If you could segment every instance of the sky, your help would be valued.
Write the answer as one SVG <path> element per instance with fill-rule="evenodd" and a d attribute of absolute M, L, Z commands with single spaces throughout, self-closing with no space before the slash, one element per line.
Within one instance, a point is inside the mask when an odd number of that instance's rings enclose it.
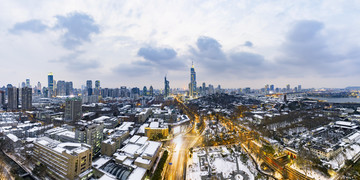
<path fill-rule="evenodd" d="M 83 0 L 71 1 L 26 0 L 22 1 L 0 0 L 0 87 L 9 84 L 17 85 L 29 78 L 34 86 L 39 81 L 47 87 L 47 73 L 53 72 L 55 80 L 73 81 L 75 88 L 85 84 L 87 80 L 101 80 L 101 86 L 113 88 L 123 86 L 135 87 L 152 86 L 159 89 L 164 87 L 164 75 L 169 80 L 171 88 L 187 88 L 190 80 L 190 67 L 193 62 L 196 71 L 198 84 L 207 84 L 220 85 L 225 88 L 241 88 L 246 87 L 261 88 L 268 84 L 273 84 L 277 87 L 285 87 L 287 83 L 293 87 L 301 84 L 303 88 L 339 88 L 359 85 L 360 71 L 360 20 L 360 1 L 352 0 L 341 1 L 287 0 L 225 0 L 183 0 L 179 1 L 169 0 L 138 0 L 124 1 L 120 0 L 108 1 Z"/>

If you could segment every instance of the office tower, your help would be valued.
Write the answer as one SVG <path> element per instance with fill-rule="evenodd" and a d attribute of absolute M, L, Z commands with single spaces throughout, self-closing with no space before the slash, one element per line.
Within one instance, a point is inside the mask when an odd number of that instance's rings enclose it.
<path fill-rule="evenodd" d="M 292 89 L 290 89 L 290 84 L 288 84 L 286 85 L 286 89 L 288 92 Z"/>
<path fill-rule="evenodd" d="M 149 95 L 151 96 L 155 95 L 154 94 L 153 90 L 154 92 L 152 85 L 151 85 L 149 89 Z"/>
<path fill-rule="evenodd" d="M 209 90 L 209 94 L 214 94 L 215 90 L 214 92 L 214 88 L 213 85 L 209 84 L 209 88 L 208 86 Z"/>
<path fill-rule="evenodd" d="M 80 120 L 82 117 L 82 99 L 80 98 L 68 98 L 66 99 L 65 108 L 65 121 L 72 121 L 74 122 Z"/>
<path fill-rule="evenodd" d="M 87 94 L 89 96 L 93 95 L 92 94 L 92 80 L 87 80 L 86 84 Z"/>
<path fill-rule="evenodd" d="M 0 106 L 3 106 L 5 103 L 5 91 L 0 90 Z"/>
<path fill-rule="evenodd" d="M 73 95 L 74 94 L 73 89 L 73 84 L 70 80 L 69 82 L 66 82 L 65 85 L 65 90 L 66 92 L 65 91 L 66 96 Z"/>
<path fill-rule="evenodd" d="M 48 97 L 53 97 L 54 85 L 53 74 L 51 71 L 48 75 Z"/>
<path fill-rule="evenodd" d="M 21 109 L 24 110 L 31 110 L 32 108 L 32 88 L 26 87 L 25 87 L 21 89 L 21 107 L 22 105 Z"/>
<path fill-rule="evenodd" d="M 269 92 L 270 88 L 268 84 L 266 84 L 264 88 L 265 88 L 265 92 Z"/>
<path fill-rule="evenodd" d="M 204 81 L 202 84 L 202 94 L 205 95 L 206 95 L 206 85 Z"/>
<path fill-rule="evenodd" d="M 222 92 L 221 87 L 219 84 L 216 90 L 217 93 L 221 93 Z"/>
<path fill-rule="evenodd" d="M 147 87 L 145 85 L 143 88 L 143 96 L 147 96 L 148 92 L 147 94 Z"/>
<path fill-rule="evenodd" d="M 166 77 L 165 75 L 164 82 L 165 87 L 164 90 L 164 97 L 168 97 L 169 95 L 170 89 L 169 82 L 166 78 Z"/>
<path fill-rule="evenodd" d="M 41 83 L 39 81 L 37 84 L 37 89 L 41 91 L 42 90 Z"/>
<path fill-rule="evenodd" d="M 190 70 L 190 75 L 191 75 L 190 79 L 189 88 L 189 95 L 191 96 L 195 96 L 196 94 L 196 87 L 197 89 L 196 82 L 196 74 L 195 69 L 193 63 L 192 66 Z"/>
<path fill-rule="evenodd" d="M 61 80 L 58 81 L 56 87 L 57 85 L 57 93 L 55 93 L 59 96 L 65 96 L 66 94 L 66 85 L 65 81 Z"/>
<path fill-rule="evenodd" d="M 77 127 L 75 131 L 75 139 L 79 142 L 88 144 L 92 146 L 92 148 L 94 156 L 95 156 L 100 153 L 101 147 L 101 143 L 103 139 L 103 131 L 104 127 L 103 123 L 99 124 L 96 124 L 94 123 L 89 125 Z"/>
<path fill-rule="evenodd" d="M 91 146 L 86 144 L 76 143 L 68 143 L 70 142 L 62 143 L 59 141 L 53 140 L 47 137 L 42 137 L 34 140 L 34 149 L 32 154 L 32 158 L 38 163 L 40 163 L 46 166 L 46 170 L 48 175 L 52 177 L 51 179 L 81 179 L 80 174 L 84 174 L 81 176 L 87 176 L 86 171 L 91 169 L 92 157 Z"/>
<path fill-rule="evenodd" d="M 250 87 L 246 87 L 244 91 L 245 91 L 246 94 L 249 94 L 251 92 L 251 88 Z"/>
<path fill-rule="evenodd" d="M 298 85 L 298 91 L 301 91 L 302 89 L 301 85 Z"/>
<path fill-rule="evenodd" d="M 113 91 L 113 96 L 116 97 L 120 97 L 120 89 L 119 88 L 115 88 Z"/>
<path fill-rule="evenodd" d="M 43 86 L 42 91 L 44 97 L 49 97 L 49 95 L 48 88 L 44 87 Z"/>
<path fill-rule="evenodd" d="M 99 96 L 101 94 L 100 87 L 100 80 L 96 80 L 95 83 L 95 89 L 94 94 Z"/>
<path fill-rule="evenodd" d="M 57 95 L 57 81 L 55 80 L 53 80 L 53 97 L 56 97 Z"/>
<path fill-rule="evenodd" d="M 274 91 L 274 85 L 272 85 L 274 84 L 270 85 L 270 91 Z"/>
<path fill-rule="evenodd" d="M 19 101 L 19 89 L 15 87 L 12 87 L 12 86 L 7 89 L 8 95 L 8 110 L 16 110 L 18 109 Z"/>
<path fill-rule="evenodd" d="M 21 83 L 21 88 L 26 87 L 26 83 L 24 82 Z"/>
<path fill-rule="evenodd" d="M 126 89 L 127 91 L 126 86 L 121 86 L 120 89 L 120 97 L 126 97 Z"/>
<path fill-rule="evenodd" d="M 26 87 L 27 87 L 31 88 L 30 81 L 30 79 L 26 79 Z"/>

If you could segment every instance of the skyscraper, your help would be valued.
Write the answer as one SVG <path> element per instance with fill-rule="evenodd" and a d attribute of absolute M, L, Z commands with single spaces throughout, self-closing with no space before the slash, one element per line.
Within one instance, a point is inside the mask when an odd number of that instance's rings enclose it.
<path fill-rule="evenodd" d="M 54 85 L 53 78 L 53 74 L 51 71 L 48 75 L 48 97 L 52 97 L 53 95 Z"/>
<path fill-rule="evenodd" d="M 14 110 L 18 109 L 19 99 L 19 89 L 15 87 L 10 86 L 9 85 L 7 89 L 8 95 L 8 110 Z"/>
<path fill-rule="evenodd" d="M 39 81 L 37 84 L 38 91 L 39 89 L 41 92 L 42 86 L 41 88 L 41 83 Z"/>
<path fill-rule="evenodd" d="M 164 91 L 164 97 L 168 97 L 169 95 L 170 89 L 169 82 L 166 78 L 166 77 L 165 75 L 164 82 L 165 86 Z"/>
<path fill-rule="evenodd" d="M 92 94 L 92 80 L 87 80 L 86 85 L 88 97 L 89 96 L 93 95 Z"/>
<path fill-rule="evenodd" d="M 26 87 L 30 87 L 29 88 L 31 87 L 30 83 L 30 79 L 26 79 Z"/>
<path fill-rule="evenodd" d="M 121 86 L 120 89 L 120 97 L 126 97 L 127 91 L 127 90 L 126 86 Z M 104 95 L 103 94 L 103 96 L 104 96 Z"/>
<path fill-rule="evenodd" d="M 82 115 L 82 102 L 81 98 L 68 98 L 67 100 L 66 98 L 65 109 L 65 121 L 72 121 L 74 122 L 81 119 Z"/>
<path fill-rule="evenodd" d="M 274 91 L 274 85 L 272 85 L 274 84 L 270 85 L 270 91 Z"/>
<path fill-rule="evenodd" d="M 32 88 L 26 87 L 25 87 L 21 89 L 21 109 L 24 110 L 31 110 L 32 108 Z"/>
<path fill-rule="evenodd" d="M 191 75 L 190 79 L 189 90 L 189 95 L 191 96 L 195 96 L 196 94 L 196 87 L 197 89 L 196 82 L 196 74 L 195 69 L 193 63 L 192 66 L 190 70 Z"/>
<path fill-rule="evenodd" d="M 0 107 L 4 105 L 5 103 L 5 91 L 0 90 Z"/>
<path fill-rule="evenodd" d="M 149 95 L 152 96 L 154 95 L 152 84 L 149 89 Z"/>
<path fill-rule="evenodd" d="M 145 85 L 143 88 L 143 96 L 147 96 L 147 87 Z"/>
<path fill-rule="evenodd" d="M 100 85 L 100 80 L 96 80 L 95 83 L 95 89 L 94 94 L 99 96 L 101 94 Z"/>
<path fill-rule="evenodd" d="M 59 96 L 65 96 L 66 94 L 66 85 L 65 81 L 61 80 L 57 81 L 57 93 L 55 93 Z"/>
<path fill-rule="evenodd" d="M 72 95 L 73 95 L 73 85 L 72 81 L 68 81 L 70 82 L 66 82 L 65 85 L 65 93 L 67 96 Z"/>
<path fill-rule="evenodd" d="M 286 86 L 286 90 L 289 92 L 291 90 L 290 85 L 291 84 L 287 84 Z"/>

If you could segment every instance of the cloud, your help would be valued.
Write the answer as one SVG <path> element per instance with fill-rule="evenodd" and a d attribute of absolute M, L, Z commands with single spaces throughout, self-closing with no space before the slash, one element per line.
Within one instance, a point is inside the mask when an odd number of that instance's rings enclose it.
<path fill-rule="evenodd" d="M 207 75 L 214 78 L 215 77 L 221 75 L 224 77 L 236 77 L 257 78 L 262 77 L 266 74 L 269 69 L 268 67 L 272 65 L 265 60 L 264 56 L 261 55 L 254 52 L 238 51 L 234 51 L 226 52 L 222 50 L 222 46 L 215 38 L 209 37 L 200 36 L 196 42 L 197 48 L 190 47 L 190 52 L 195 60 L 196 59 L 200 66 L 204 68 Z"/>
<path fill-rule="evenodd" d="M 9 32 L 14 34 L 18 34 L 22 32 L 28 31 L 29 32 L 36 33 L 40 33 L 45 31 L 48 27 L 48 26 L 44 24 L 41 20 L 33 19 L 28 21 L 17 23 L 10 29 L 9 28 Z"/>
<path fill-rule="evenodd" d="M 94 19 L 90 16 L 86 14 L 77 12 L 73 12 L 75 13 L 66 14 L 68 15 L 64 16 L 59 15 L 55 16 L 57 19 L 57 23 L 53 29 L 57 29 L 64 30 L 64 33 L 61 38 L 63 46 L 68 49 L 72 49 L 77 47 L 77 46 L 81 45 L 85 42 L 90 42 L 91 40 L 91 35 L 93 34 L 97 34 L 100 32 L 99 25 L 95 23 Z"/>
<path fill-rule="evenodd" d="M 244 46 L 249 47 L 253 47 L 253 43 L 250 41 L 246 41 L 244 44 Z"/>
<path fill-rule="evenodd" d="M 177 54 L 175 50 L 171 48 L 156 48 L 148 46 L 149 47 L 144 47 L 140 48 L 137 54 L 137 55 L 142 57 L 148 60 L 156 62 L 157 61 L 169 60 L 175 58 Z"/>
<path fill-rule="evenodd" d="M 163 47 L 145 46 L 147 47 L 142 47 L 138 49 L 137 55 L 144 58 L 142 60 L 132 61 L 131 63 L 125 64 L 124 63 L 120 64 L 111 70 L 116 73 L 132 77 L 137 76 L 147 76 L 157 74 L 165 74 L 171 71 L 182 70 L 186 67 L 184 63 L 184 57 L 177 57 L 177 52 L 173 48 L 169 47 L 165 48 Z"/>
<path fill-rule="evenodd" d="M 126 76 L 135 78 L 147 76 L 152 75 L 154 75 L 154 67 L 149 64 L 145 63 L 147 62 L 137 61 L 135 61 L 129 64 L 120 64 L 113 68 L 112 71 L 118 74 L 121 74 Z"/>
<path fill-rule="evenodd" d="M 60 63 L 65 64 L 66 69 L 69 71 L 77 72 L 80 71 L 84 71 L 92 69 L 97 69 L 102 66 L 98 60 L 91 59 L 87 59 L 80 57 L 86 52 L 80 51 L 75 51 L 66 56 L 64 56 L 60 58 L 55 60 L 51 60 L 50 62 L 56 63 Z"/>
<path fill-rule="evenodd" d="M 197 44 L 197 49 L 192 48 L 191 50 L 193 54 L 202 58 L 206 58 L 215 60 L 224 59 L 225 57 L 225 55 L 221 48 L 222 48 L 221 44 L 216 40 L 213 38 L 205 36 L 201 36 L 197 39 L 196 46 Z"/>

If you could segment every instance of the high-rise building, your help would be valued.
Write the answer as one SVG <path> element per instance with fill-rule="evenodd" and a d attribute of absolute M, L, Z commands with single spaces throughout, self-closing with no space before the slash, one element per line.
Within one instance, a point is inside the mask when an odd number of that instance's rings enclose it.
<path fill-rule="evenodd" d="M 274 85 L 272 85 L 274 84 L 270 85 L 270 91 L 274 91 Z"/>
<path fill-rule="evenodd" d="M 95 88 L 100 88 L 100 80 L 96 80 L 95 83 Z"/>
<path fill-rule="evenodd" d="M 26 87 L 26 83 L 24 82 L 21 83 L 21 88 Z"/>
<path fill-rule="evenodd" d="M 49 97 L 49 95 L 48 88 L 44 87 L 43 86 L 42 91 L 44 97 Z"/>
<path fill-rule="evenodd" d="M 26 87 L 27 87 L 31 88 L 30 81 L 30 79 L 26 79 Z"/>
<path fill-rule="evenodd" d="M 291 90 L 290 85 L 291 84 L 287 84 L 286 86 L 286 90 L 289 92 Z"/>
<path fill-rule="evenodd" d="M 21 109 L 24 110 L 31 110 L 32 108 L 32 88 L 26 87 L 25 87 L 21 89 Z"/>
<path fill-rule="evenodd" d="M 80 120 L 82 117 L 82 99 L 80 98 L 68 98 L 66 99 L 65 108 L 65 121 L 72 121 L 74 122 Z"/>
<path fill-rule="evenodd" d="M 196 88 L 197 88 L 196 83 L 196 74 L 195 69 L 193 63 L 192 66 L 190 70 L 190 75 L 191 75 L 190 79 L 189 88 L 189 95 L 192 96 L 196 96 L 196 91 L 197 93 Z"/>
<path fill-rule="evenodd" d="M 54 93 L 53 94 L 54 88 L 54 83 L 53 74 L 51 71 L 48 75 L 48 94 L 49 96 L 47 97 L 52 97 Z"/>
<path fill-rule="evenodd" d="M 143 88 L 143 96 L 147 96 L 148 95 L 147 88 L 145 85 Z"/>
<path fill-rule="evenodd" d="M 270 90 L 270 88 L 268 84 L 266 84 L 265 87 L 265 91 L 267 94 Z"/>
<path fill-rule="evenodd" d="M 39 81 L 37 84 L 37 89 L 41 91 L 42 90 L 41 83 Z"/>
<path fill-rule="evenodd" d="M 302 89 L 301 85 L 298 85 L 298 89 L 297 87 L 298 91 L 299 91 L 303 90 Z"/>
<path fill-rule="evenodd" d="M 202 95 L 206 95 L 207 94 L 206 89 L 206 83 L 204 81 L 202 84 Z"/>
<path fill-rule="evenodd" d="M 170 92 L 170 89 L 169 82 L 166 78 L 166 77 L 165 75 L 164 82 L 165 87 L 164 90 L 164 97 L 168 97 Z"/>
<path fill-rule="evenodd" d="M 86 176 L 92 171 L 88 171 L 91 167 L 92 161 L 92 157 L 91 146 L 86 144 L 78 143 L 68 143 L 70 142 L 62 143 L 59 141 L 53 140 L 47 137 L 42 137 L 35 140 L 34 145 L 33 155 L 32 157 L 35 161 L 47 166 L 46 171 L 53 179 L 87 179 Z"/>
<path fill-rule="evenodd" d="M 127 90 L 126 86 L 121 86 L 120 89 L 120 97 L 126 97 Z"/>
<path fill-rule="evenodd" d="M 154 91 L 152 85 L 151 85 L 149 89 L 149 94 L 150 96 L 154 96 Z"/>
<path fill-rule="evenodd" d="M 8 97 L 8 107 L 7 105 L 8 110 L 16 110 L 18 109 L 19 101 L 19 89 L 15 87 L 9 86 L 9 84 L 7 89 Z"/>
<path fill-rule="evenodd" d="M 61 80 L 57 81 L 57 93 L 55 93 L 59 96 L 65 96 L 66 94 L 66 85 L 65 81 Z"/>
<path fill-rule="evenodd" d="M 4 105 L 5 103 L 5 91 L 0 90 L 0 107 Z"/>
<path fill-rule="evenodd" d="M 92 146 L 92 148 L 94 156 L 100 153 L 101 147 L 101 143 L 103 139 L 103 131 L 104 127 L 103 123 L 99 124 L 97 124 L 93 123 L 93 124 L 78 127 L 75 131 L 75 139 L 79 142 L 88 144 Z"/>
<path fill-rule="evenodd" d="M 86 84 L 87 94 L 89 96 L 93 95 L 92 94 L 92 80 L 87 80 Z"/>
<path fill-rule="evenodd" d="M 66 96 L 73 95 L 74 94 L 73 89 L 73 85 L 72 81 L 68 81 L 70 82 L 66 82 L 65 85 L 65 90 L 66 92 L 65 91 Z"/>
<path fill-rule="evenodd" d="M 101 80 L 96 80 L 95 83 L 95 87 L 94 94 L 99 96 L 101 94 L 100 81 Z"/>

